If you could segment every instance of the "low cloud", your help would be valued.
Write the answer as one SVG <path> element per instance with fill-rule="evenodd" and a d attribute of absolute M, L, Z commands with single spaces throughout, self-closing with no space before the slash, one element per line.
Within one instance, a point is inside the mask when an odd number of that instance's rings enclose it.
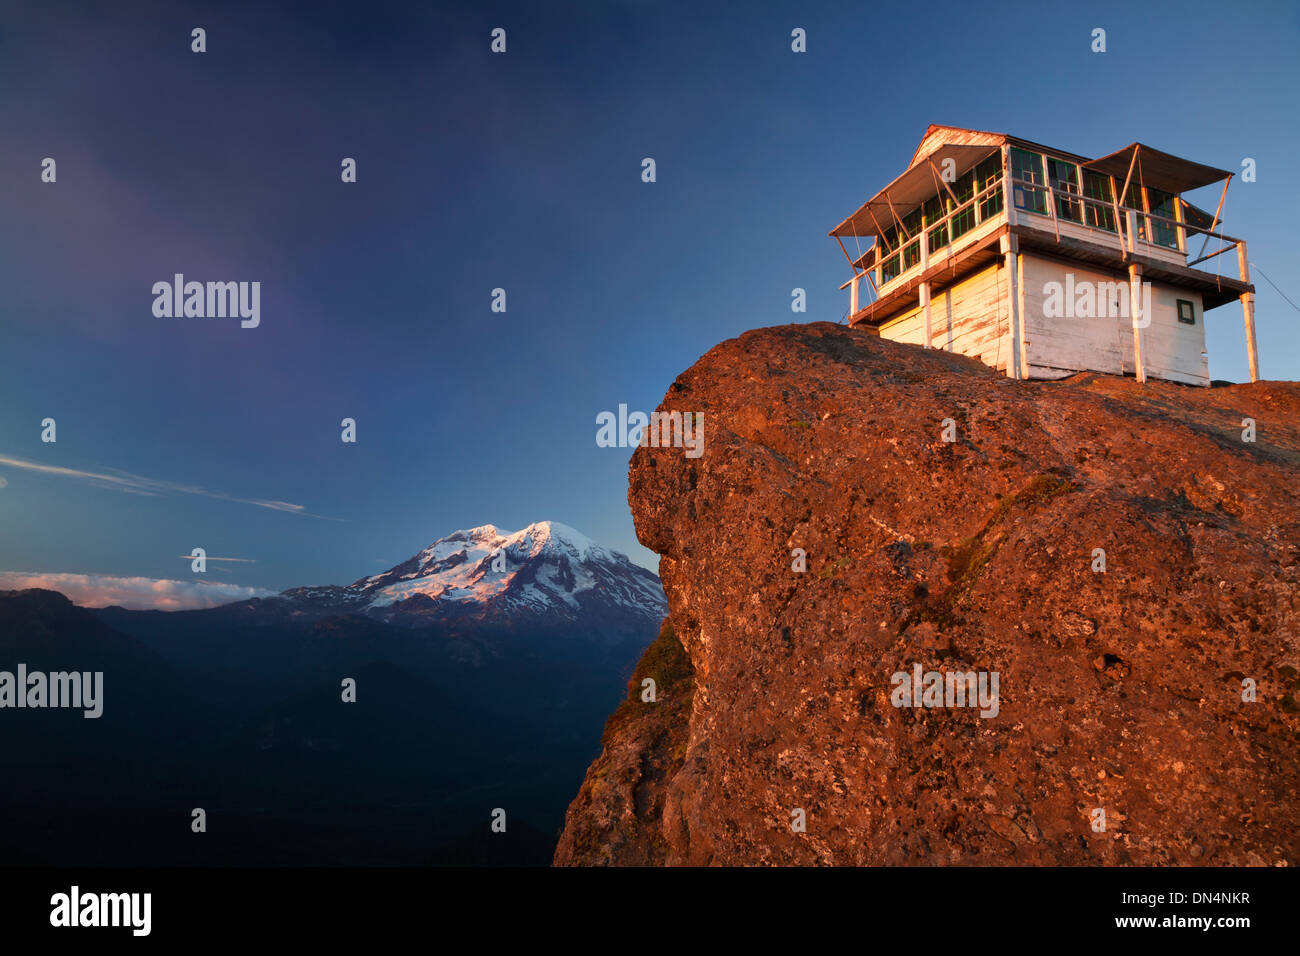
<path fill-rule="evenodd" d="M 102 607 L 118 605 L 135 610 L 157 609 L 162 610 L 202 609 L 251 598 L 273 596 L 276 592 L 264 589 L 230 584 L 104 575 L 18 572 L 0 572 L 0 590 L 16 590 L 40 588 L 61 592 L 76 604 L 87 607 Z"/>

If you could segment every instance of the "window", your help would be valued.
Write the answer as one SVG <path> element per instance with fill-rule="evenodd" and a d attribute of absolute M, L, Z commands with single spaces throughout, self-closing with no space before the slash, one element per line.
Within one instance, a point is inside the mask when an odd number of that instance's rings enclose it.
<path fill-rule="evenodd" d="M 882 284 L 896 277 L 900 271 L 899 266 L 900 260 L 897 252 L 899 236 L 897 226 L 891 226 L 883 231 L 879 239 L 877 255 L 880 261 L 881 275 L 880 280 Z"/>
<path fill-rule="evenodd" d="M 906 236 L 913 238 L 917 237 L 923 226 L 923 208 L 919 206 L 914 210 L 901 218 L 902 224 Z"/>
<path fill-rule="evenodd" d="M 1195 324 L 1195 307 L 1192 301 L 1181 299 L 1176 300 L 1178 319 L 1179 321 L 1186 324 Z"/>
<path fill-rule="evenodd" d="M 1175 219 L 1174 195 L 1154 188 L 1147 188 L 1148 212 L 1154 216 L 1160 216 L 1171 220 Z M 1175 223 L 1153 219 L 1151 225 L 1152 241 L 1157 244 L 1172 248 L 1178 249 L 1178 231 Z"/>
<path fill-rule="evenodd" d="M 1043 165 L 1043 158 L 1040 154 L 1012 147 L 1010 151 L 1012 179 L 1021 181 L 1013 184 L 1013 196 L 1015 207 L 1034 213 L 1046 215 L 1048 211 L 1046 203 L 1046 192 L 1040 188 L 1046 183 Z"/>
<path fill-rule="evenodd" d="M 928 246 L 931 251 L 948 243 L 948 227 L 946 222 L 934 226 L 947 215 L 947 198 L 945 194 L 931 199 L 924 204 L 924 214 L 927 225 L 934 227 L 929 229 L 928 236 Z"/>
<path fill-rule="evenodd" d="M 1145 208 L 1140 185 L 1136 182 L 1130 182 L 1129 187 L 1125 192 L 1122 204 L 1123 209 L 1134 209 L 1139 214 L 1135 216 L 1136 230 L 1136 238 L 1143 241 L 1147 240 L 1147 220 L 1143 213 Z M 1121 210 L 1123 215 L 1128 215 Z"/>
<path fill-rule="evenodd" d="M 1001 154 L 997 153 L 987 158 L 975 168 L 975 182 L 977 193 L 989 190 L 979 202 L 980 219 L 987 219 L 1000 213 L 1003 208 L 1003 192 L 1000 186 L 1002 179 Z"/>
<path fill-rule="evenodd" d="M 901 268 L 903 272 L 920 262 L 919 233 L 922 228 L 922 210 L 920 206 L 901 218 L 901 225 L 896 234 L 897 241 L 902 245 L 901 260 Z"/>
<path fill-rule="evenodd" d="M 1047 163 L 1050 183 L 1055 192 L 1057 218 L 1079 222 L 1083 222 L 1082 203 L 1071 197 L 1080 195 L 1078 168 L 1074 163 L 1054 158 L 1048 156 Z"/>
<path fill-rule="evenodd" d="M 950 221 L 952 235 L 954 239 L 972 229 L 975 225 L 974 206 L 973 202 L 965 202 L 952 217 Z"/>
<path fill-rule="evenodd" d="M 973 228 L 975 224 L 974 205 L 972 201 L 975 189 L 973 170 L 963 175 L 951 186 L 957 201 L 957 209 L 950 221 L 950 229 L 953 240 Z"/>
<path fill-rule="evenodd" d="M 974 171 L 968 171 L 956 180 L 952 187 L 953 192 L 959 204 L 966 202 L 972 198 L 974 194 Z"/>
<path fill-rule="evenodd" d="M 1014 147 L 1011 150 L 1011 165 L 1013 178 L 1039 185 L 1045 184 L 1041 154 Z"/>
<path fill-rule="evenodd" d="M 919 263 L 920 259 L 919 243 L 919 239 L 912 241 L 909 245 L 905 246 L 902 252 L 902 269 L 905 271 L 909 268 Z"/>
<path fill-rule="evenodd" d="M 1112 232 L 1116 231 L 1113 209 L 1111 205 L 1113 195 L 1109 176 L 1102 175 L 1085 169 L 1083 177 L 1083 195 L 1095 202 L 1085 202 L 1085 224 Z"/>
<path fill-rule="evenodd" d="M 881 282 L 882 284 L 890 281 L 898 276 L 900 272 L 899 266 L 900 260 L 898 255 L 895 255 L 881 264 Z"/>

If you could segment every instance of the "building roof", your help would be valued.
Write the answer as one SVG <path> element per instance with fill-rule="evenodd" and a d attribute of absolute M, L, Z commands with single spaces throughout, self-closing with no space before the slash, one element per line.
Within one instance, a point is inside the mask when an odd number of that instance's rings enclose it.
<path fill-rule="evenodd" d="M 914 164 L 860 207 L 849 217 L 831 231 L 830 235 L 838 237 L 860 237 L 879 236 L 895 222 L 895 218 L 901 219 L 944 188 L 938 171 L 948 159 L 953 160 L 955 176 L 960 176 L 999 149 L 998 145 L 968 145 L 944 143 L 927 154 L 924 160 Z"/>
<path fill-rule="evenodd" d="M 1113 176 L 1122 183 L 1132 167 L 1134 181 L 1172 193 L 1180 193 L 1221 181 L 1232 176 L 1231 172 L 1184 159 L 1140 143 L 1135 142 L 1117 151 L 1084 164 L 1087 168 Z"/>

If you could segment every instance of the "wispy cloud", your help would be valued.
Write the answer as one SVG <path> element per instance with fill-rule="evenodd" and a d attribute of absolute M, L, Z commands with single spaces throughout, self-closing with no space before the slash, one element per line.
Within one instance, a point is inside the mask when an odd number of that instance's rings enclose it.
<path fill-rule="evenodd" d="M 113 469 L 97 472 L 69 468 L 0 455 L 0 466 L 86 481 L 101 487 L 113 488 L 132 493 L 149 495 L 184 494 L 200 496 L 273 510 L 332 520 L 342 520 L 308 512 L 303 505 L 270 499 L 245 498 L 182 483 L 149 478 Z"/>
<path fill-rule="evenodd" d="M 117 605 L 136 610 L 154 609 L 165 610 L 202 609 L 251 598 L 272 596 L 275 592 L 264 589 L 219 583 L 105 575 L 25 572 L 0 572 L 0 590 L 16 590 L 40 588 L 61 592 L 76 604 L 88 607 L 102 607 Z"/>
<path fill-rule="evenodd" d="M 256 559 L 251 559 L 231 557 L 218 557 L 204 555 L 204 561 L 229 562 L 256 563 Z M 194 555 L 180 555 L 179 558 L 183 560 L 190 561 L 194 560 Z"/>

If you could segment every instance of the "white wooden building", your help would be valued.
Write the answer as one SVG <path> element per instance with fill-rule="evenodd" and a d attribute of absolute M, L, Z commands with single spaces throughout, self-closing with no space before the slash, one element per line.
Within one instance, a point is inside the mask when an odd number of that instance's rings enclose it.
<path fill-rule="evenodd" d="M 1137 143 L 1095 160 L 1003 134 L 931 125 L 904 172 L 831 231 L 851 264 L 849 323 L 887 338 L 971 355 L 1014 378 L 1059 378 L 1086 370 L 1209 385 L 1204 323 L 1206 312 L 1236 300 L 1242 304 L 1251 381 L 1258 380 L 1253 298 L 1245 242 L 1218 231 L 1231 172 L 1195 163 Z M 1225 184 L 1214 215 L 1187 203 L 1180 194 L 1221 181 Z M 1234 276 L 1198 267 L 1210 261 L 1221 270 L 1230 250 L 1237 251 Z"/>

